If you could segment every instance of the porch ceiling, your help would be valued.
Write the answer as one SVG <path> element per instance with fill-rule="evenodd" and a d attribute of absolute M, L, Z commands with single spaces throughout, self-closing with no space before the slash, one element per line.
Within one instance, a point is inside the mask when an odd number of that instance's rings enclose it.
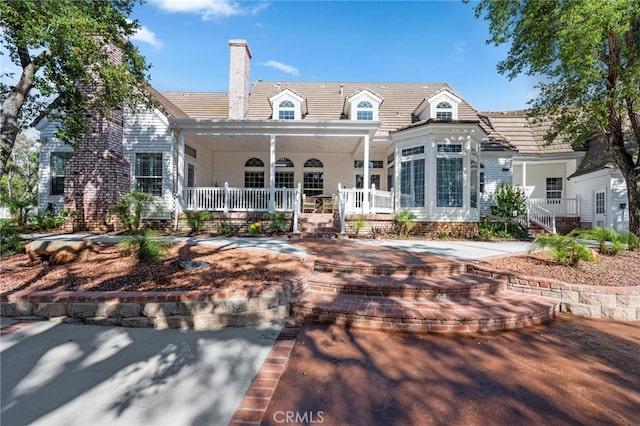
<path fill-rule="evenodd" d="M 270 135 L 276 136 L 276 151 L 311 152 L 315 151 L 356 154 L 363 151 L 364 140 L 367 135 L 370 141 L 370 152 L 384 152 L 388 144 L 387 140 L 373 138 L 380 126 L 380 121 L 332 120 L 214 120 L 192 119 L 171 119 L 172 129 L 185 137 L 185 141 L 198 142 L 216 151 L 239 152 L 248 150 L 269 151 Z"/>
<path fill-rule="evenodd" d="M 349 153 L 357 154 L 363 152 L 363 146 L 362 137 L 330 136 L 276 136 L 276 152 L 316 152 Z M 270 136 L 235 135 L 225 136 L 194 135 L 185 137 L 185 143 L 196 143 L 207 147 L 216 152 L 243 152 L 247 151 L 268 152 L 270 148 Z M 376 152 L 385 153 L 387 146 L 386 141 L 370 141 L 370 152 Z"/>

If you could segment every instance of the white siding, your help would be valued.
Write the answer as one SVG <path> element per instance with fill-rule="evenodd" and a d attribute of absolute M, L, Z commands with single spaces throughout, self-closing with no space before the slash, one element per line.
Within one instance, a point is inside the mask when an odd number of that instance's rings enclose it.
<path fill-rule="evenodd" d="M 174 162 L 172 133 L 167 120 L 159 111 L 145 111 L 133 114 L 128 110 L 124 115 L 124 156 L 131 166 L 131 189 L 135 189 L 135 153 L 163 153 L 163 197 L 155 197 L 148 218 L 169 218 L 173 205 L 173 198 L 174 184 L 173 180 Z"/>
<path fill-rule="evenodd" d="M 611 227 L 617 231 L 628 230 L 629 228 L 629 208 L 626 184 L 622 175 L 618 170 L 611 170 L 611 198 L 610 196 L 611 203 L 610 207 L 611 217 Z M 625 208 L 623 209 L 620 208 L 623 203 Z"/>
<path fill-rule="evenodd" d="M 483 193 L 480 193 L 480 201 L 479 206 L 481 215 L 491 215 L 491 206 L 495 204 L 495 195 L 500 184 L 508 185 L 512 183 L 512 176 L 510 166 L 511 153 L 507 152 L 494 153 L 482 152 L 480 161 L 482 166 L 480 171 L 484 174 L 485 187 Z"/>
<path fill-rule="evenodd" d="M 579 198 L 579 205 L 581 222 L 589 223 L 593 223 L 594 219 L 594 193 L 598 191 L 606 191 L 606 226 L 618 230 L 628 229 L 628 200 L 627 196 L 626 185 L 620 173 L 616 170 L 611 170 L 607 169 L 598 171 L 585 175 L 576 177 L 571 180 L 576 193 Z M 626 209 L 620 209 L 620 204 L 626 204 Z"/>
<path fill-rule="evenodd" d="M 60 211 L 64 205 L 64 195 L 50 195 L 51 189 L 51 180 L 50 161 L 51 153 L 58 152 L 73 152 L 73 147 L 58 140 L 54 135 L 59 126 L 56 122 L 47 121 L 39 130 L 42 143 L 39 155 L 39 160 L 38 199 L 38 211 L 45 212 L 49 204 L 53 205 L 56 211 Z"/>

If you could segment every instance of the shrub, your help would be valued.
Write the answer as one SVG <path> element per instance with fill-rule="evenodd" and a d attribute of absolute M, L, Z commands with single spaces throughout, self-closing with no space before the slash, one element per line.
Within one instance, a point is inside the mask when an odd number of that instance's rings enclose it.
<path fill-rule="evenodd" d="M 39 213 L 34 216 L 32 224 L 33 228 L 38 231 L 45 231 L 58 228 L 64 223 L 64 217 L 60 216 L 54 216 L 48 212 L 46 213 Z"/>
<path fill-rule="evenodd" d="M 415 225 L 415 214 L 407 210 L 394 212 L 393 216 L 396 223 L 396 229 L 399 235 L 404 237 L 408 236 L 410 231 Z"/>
<path fill-rule="evenodd" d="M 289 228 L 288 219 L 284 213 L 276 212 L 266 214 L 270 221 L 269 228 L 270 232 L 279 233 L 286 232 Z"/>
<path fill-rule="evenodd" d="M 135 253 L 138 260 L 146 263 L 155 262 L 167 256 L 170 250 L 171 242 L 164 239 L 159 239 L 153 231 L 149 229 L 145 229 L 140 235 L 131 235 L 124 238 L 120 243 L 120 250 L 124 255 L 129 256 Z"/>
<path fill-rule="evenodd" d="M 577 266 L 580 260 L 592 261 L 596 260 L 593 254 L 585 244 L 579 242 L 574 238 L 568 236 L 554 235 L 540 235 L 534 239 L 533 244 L 537 247 L 550 249 L 550 253 L 555 260 L 564 265 L 573 266 Z"/>
<path fill-rule="evenodd" d="M 124 195 L 120 203 L 112 206 L 109 209 L 107 215 L 116 215 L 120 220 L 122 224 L 126 226 L 128 231 L 138 231 L 140 228 L 142 213 L 145 207 L 149 205 L 154 195 L 137 190 L 136 190 Z"/>
<path fill-rule="evenodd" d="M 0 256 L 10 256 L 24 251 L 24 247 L 23 240 L 16 227 L 10 219 L 0 219 Z"/>
<path fill-rule="evenodd" d="M 227 222 L 218 222 L 217 225 L 217 232 L 219 235 L 223 235 L 228 236 L 233 234 L 234 230 L 234 228 L 232 224 Z"/>
<path fill-rule="evenodd" d="M 352 224 L 354 231 L 355 235 L 358 236 L 363 227 L 367 224 L 364 218 L 365 217 L 360 216 L 359 217 L 353 220 Z"/>
<path fill-rule="evenodd" d="M 208 220 L 210 216 L 208 212 L 204 211 L 192 211 L 186 213 L 187 222 L 191 228 L 191 233 L 201 233 L 204 229 L 204 223 Z"/>
<path fill-rule="evenodd" d="M 248 227 L 248 232 L 251 234 L 258 234 L 262 233 L 262 226 L 261 222 L 253 222 L 255 223 L 251 223 Z"/>
<path fill-rule="evenodd" d="M 502 184 L 498 189 L 496 193 L 496 205 L 491 207 L 492 214 L 501 218 L 504 225 L 504 231 L 509 234 L 509 227 L 511 223 L 517 223 L 514 218 L 525 216 L 527 211 L 526 206 L 526 195 L 522 189 L 508 185 Z"/>
<path fill-rule="evenodd" d="M 588 230 L 574 230 L 568 235 L 580 238 L 595 240 L 598 244 L 598 250 L 600 254 L 609 255 L 615 255 L 624 250 L 633 250 L 638 246 L 638 241 L 636 235 L 627 231 L 617 232 L 611 228 L 600 227 L 596 226 Z"/>

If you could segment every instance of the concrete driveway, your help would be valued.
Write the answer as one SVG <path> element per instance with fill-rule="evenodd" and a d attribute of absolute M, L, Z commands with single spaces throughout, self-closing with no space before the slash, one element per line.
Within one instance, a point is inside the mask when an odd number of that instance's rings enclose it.
<path fill-rule="evenodd" d="M 263 363 L 281 329 L 278 325 L 222 329 L 218 331 L 166 330 L 143 329 L 36 322 L 0 337 L 1 403 L 0 424 L 5 425 L 143 425 L 224 425 L 228 424 L 251 382 Z M 8 318 L 1 318 L 2 327 L 17 322 Z"/>

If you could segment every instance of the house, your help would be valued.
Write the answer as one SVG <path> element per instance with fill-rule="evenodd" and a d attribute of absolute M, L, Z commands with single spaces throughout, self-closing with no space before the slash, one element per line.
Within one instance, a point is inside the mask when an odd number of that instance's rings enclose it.
<path fill-rule="evenodd" d="M 80 210 L 79 224 L 88 228 L 104 228 L 104 216 L 110 204 L 127 191 L 137 188 L 154 194 L 154 202 L 146 217 L 177 226 L 184 211 L 207 210 L 221 216 L 250 220 L 267 211 L 281 211 L 294 216 L 294 230 L 303 211 L 303 203 L 313 198 L 319 207 L 329 198 L 336 223 L 343 223 L 346 215 L 367 215 L 368 221 L 389 220 L 389 213 L 408 209 L 430 230 L 446 223 L 468 230 L 476 229 L 481 214 L 488 214 L 499 183 L 510 183 L 526 188 L 538 222 L 552 230 L 558 217 L 578 217 L 577 192 L 567 178 L 576 172 L 584 152 L 575 152 L 568 144 L 549 147 L 542 144 L 543 129 L 532 125 L 523 113 L 479 113 L 447 83 L 254 82 L 250 84 L 251 51 L 245 40 L 230 40 L 229 93 L 158 92 L 149 86 L 149 93 L 157 102 L 156 109 L 140 111 L 127 109 L 111 118 L 94 117 L 92 130 L 75 151 L 55 139 L 56 123 L 42 119 L 35 123 L 42 139 L 39 209 L 60 209 L 63 205 Z"/>

